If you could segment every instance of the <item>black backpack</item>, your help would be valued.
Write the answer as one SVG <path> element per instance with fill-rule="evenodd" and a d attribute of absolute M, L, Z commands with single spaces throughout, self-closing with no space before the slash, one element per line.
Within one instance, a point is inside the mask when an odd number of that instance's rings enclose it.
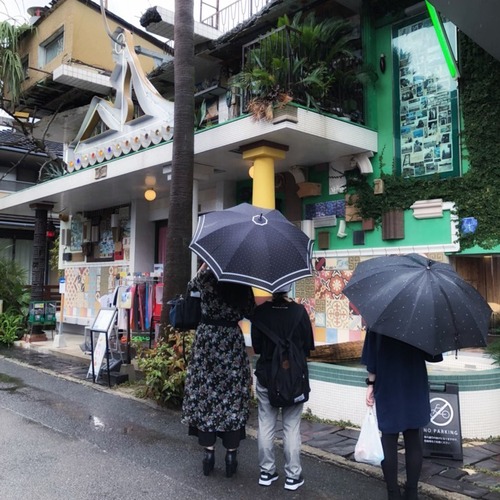
<path fill-rule="evenodd" d="M 255 327 L 262 331 L 275 345 L 272 358 L 271 373 L 267 386 L 269 401 L 273 407 L 286 407 L 290 406 L 308 401 L 310 390 L 308 372 L 308 367 L 305 355 L 300 349 L 292 340 L 293 335 L 300 322 L 297 323 L 286 338 L 281 338 L 273 332 L 266 326 L 257 320 L 252 322 Z"/>

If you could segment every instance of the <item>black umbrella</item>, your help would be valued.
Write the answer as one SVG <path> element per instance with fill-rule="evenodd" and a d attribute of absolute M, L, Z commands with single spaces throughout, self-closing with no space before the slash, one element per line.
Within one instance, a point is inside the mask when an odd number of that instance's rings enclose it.
<path fill-rule="evenodd" d="M 462 348 L 485 346 L 491 312 L 491 308 L 480 294 L 457 274 L 450 265 L 433 261 L 417 253 L 400 256 L 387 256 L 370 259 L 362 262 L 357 266 L 350 281 L 344 289 L 344 293 L 359 311 L 371 330 L 401 340 L 433 355 Z"/>
<path fill-rule="evenodd" d="M 278 210 L 261 208 L 244 203 L 228 209 L 209 213 L 200 217 L 190 248 L 205 261 L 221 281 L 229 281 L 248 285 L 265 290 L 271 293 L 301 278 L 311 275 L 311 254 L 313 242 L 298 228 L 284 217 Z"/>

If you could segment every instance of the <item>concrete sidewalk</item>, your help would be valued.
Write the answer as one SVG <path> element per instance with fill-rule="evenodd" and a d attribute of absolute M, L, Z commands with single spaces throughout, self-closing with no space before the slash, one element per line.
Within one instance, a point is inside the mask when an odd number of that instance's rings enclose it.
<path fill-rule="evenodd" d="M 445 499 L 460 499 L 471 498 L 489 500 L 500 500 L 500 438 L 493 441 L 463 442 L 463 461 L 434 458 L 424 460 L 420 486 L 420 492 L 427 497 Z M 92 378 L 89 374 L 91 355 L 85 353 L 80 346 L 84 343 L 84 336 L 64 333 L 54 341 L 30 342 L 19 341 L 13 349 L 1 351 L 4 356 L 18 359 L 32 365 L 55 372 L 62 376 L 67 376 L 92 383 Z M 353 457 L 355 444 L 359 435 L 359 429 L 342 428 L 304 418 L 301 427 L 304 453 L 310 454 L 337 465 L 357 470 L 362 473 L 383 479 L 381 468 L 355 462 Z M 257 432 L 257 416 L 254 410 L 248 423 L 248 435 L 255 437 Z M 404 483 L 404 453 L 401 451 L 400 460 L 401 479 Z M 130 397 L 130 389 L 116 386 L 112 390 L 125 393 Z M 105 375 L 98 380 L 98 386 L 107 386 L 107 378 Z"/>

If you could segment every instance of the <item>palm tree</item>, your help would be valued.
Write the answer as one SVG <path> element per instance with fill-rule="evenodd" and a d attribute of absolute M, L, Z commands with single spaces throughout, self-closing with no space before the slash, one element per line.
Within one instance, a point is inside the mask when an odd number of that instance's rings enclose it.
<path fill-rule="evenodd" d="M 163 333 L 169 323 L 167 302 L 177 294 L 185 292 L 187 282 L 190 278 L 191 255 L 188 247 L 192 234 L 193 173 L 194 165 L 194 132 L 193 127 L 194 105 L 194 31 L 193 0 L 176 0 L 175 5 L 174 34 L 174 86 L 175 96 L 173 149 L 169 215 L 164 275 L 163 302 L 161 324 Z"/>

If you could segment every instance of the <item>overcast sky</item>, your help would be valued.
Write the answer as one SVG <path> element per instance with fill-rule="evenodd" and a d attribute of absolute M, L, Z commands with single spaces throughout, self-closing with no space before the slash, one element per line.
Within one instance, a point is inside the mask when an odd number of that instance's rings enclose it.
<path fill-rule="evenodd" d="M 175 4 L 175 0 L 108 0 L 108 10 L 116 14 L 132 24 L 142 29 L 139 22 L 141 16 L 149 7 L 159 6 L 174 11 Z M 20 23 L 28 20 L 30 16 L 27 13 L 28 8 L 32 6 L 44 6 L 49 4 L 49 0 L 0 0 L 0 21 L 9 17 Z M 200 21 L 200 0 L 194 0 L 194 15 L 195 21 Z M 220 0 L 220 8 L 234 2 L 236 0 Z M 216 0 L 203 0 L 210 5 L 216 5 Z M 205 18 L 212 13 L 204 8 Z M 99 0 L 94 0 L 95 3 L 99 4 Z"/>

